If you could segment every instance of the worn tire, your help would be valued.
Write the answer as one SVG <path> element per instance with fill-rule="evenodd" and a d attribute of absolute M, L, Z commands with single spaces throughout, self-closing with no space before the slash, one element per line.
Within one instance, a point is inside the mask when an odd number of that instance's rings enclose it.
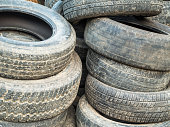
<path fill-rule="evenodd" d="M 126 15 L 145 16 L 152 16 L 157 15 L 162 12 L 161 11 L 163 6 L 162 7 L 162 2 L 161 2 L 158 0 L 132 0 L 128 1 L 124 0 L 101 0 L 95 1 L 97 0 L 64 0 L 63 9 L 64 13 L 64 17 L 71 22 L 75 22 L 75 21 L 84 19 L 89 18 L 101 16 L 119 16 Z"/>
<path fill-rule="evenodd" d="M 33 35 L 37 36 L 44 41 L 33 42 L 29 42 L 14 40 L 0 37 L 0 76 L 2 77 L 16 79 L 40 79 L 44 78 L 49 77 L 58 73 L 64 69 L 68 65 L 70 61 L 70 57 L 74 50 L 76 38 L 75 36 L 75 32 L 70 24 L 61 16 L 48 8 L 35 3 L 22 0 L 0 0 L 1 9 L 4 11 L 0 13 L 0 16 L 4 18 L 0 20 L 0 27 L 7 28 L 17 31 L 27 32 L 31 32 Z M 10 14 L 9 12 L 10 9 Z"/>
<path fill-rule="evenodd" d="M 170 71 L 170 56 L 169 58 L 170 50 L 170 33 L 170 29 L 168 26 L 161 24 L 157 23 L 156 25 L 159 26 L 162 31 L 166 30 L 168 35 L 164 34 L 160 34 L 153 32 L 148 31 L 123 24 L 115 21 L 109 18 L 97 18 L 88 22 L 86 26 L 85 33 L 85 40 L 87 45 L 91 48 L 98 53 L 103 55 L 109 58 L 128 65 L 140 68 L 152 70 L 163 71 Z"/>
<path fill-rule="evenodd" d="M 154 21 L 158 21 L 159 22 L 167 25 L 170 26 L 170 1 L 163 1 L 163 4 L 164 6 L 162 10 L 161 14 L 160 14 L 157 16 L 152 17 L 152 18 Z"/>
<path fill-rule="evenodd" d="M 94 109 L 93 108 L 88 102 L 85 96 L 83 96 L 80 100 L 76 111 L 77 121 L 77 127 L 169 127 L 170 121 L 160 123 L 148 124 L 133 124 L 117 122 L 106 118 L 101 115 Z"/>
<path fill-rule="evenodd" d="M 93 77 L 89 75 L 87 78 L 85 89 L 85 93 L 89 103 L 97 110 L 106 115 L 112 118 L 128 122 L 135 123 L 154 123 L 166 121 L 170 120 L 170 85 L 169 88 L 163 91 L 159 92 L 137 92 L 127 91 L 108 86 L 108 85 L 101 82 Z"/>
<path fill-rule="evenodd" d="M 0 127 L 63 127 L 64 124 L 66 120 L 67 114 L 67 110 L 62 113 L 58 115 L 53 118 L 45 120 L 35 122 L 23 123 L 17 123 L 2 121 L 0 121 Z"/>
<path fill-rule="evenodd" d="M 72 106 L 68 109 L 68 113 L 66 121 L 63 127 L 76 127 L 76 121 L 75 110 L 73 106 Z"/>
<path fill-rule="evenodd" d="M 163 90 L 167 88 L 170 78 L 170 72 L 159 72 L 146 70 L 140 69 L 125 65 L 109 59 L 103 56 L 98 54 L 91 50 L 89 50 L 87 57 L 87 68 L 90 74 L 94 77 L 106 84 L 112 87 L 113 87 L 125 90 L 137 92 L 137 91 L 142 92 L 154 92 Z"/>
<path fill-rule="evenodd" d="M 52 8 L 54 5 L 58 0 L 45 0 L 45 6 L 46 6 L 50 8 Z"/>
<path fill-rule="evenodd" d="M 71 62 L 63 71 L 56 75 L 45 79 L 37 80 L 15 80 L 0 78 L 0 120 L 8 121 L 13 122 L 30 122 L 37 121 L 54 117 L 67 109 L 73 102 L 76 97 L 78 90 L 81 77 L 82 68 L 80 59 L 77 54 L 73 53 L 75 54 L 72 56 L 72 60 Z"/>

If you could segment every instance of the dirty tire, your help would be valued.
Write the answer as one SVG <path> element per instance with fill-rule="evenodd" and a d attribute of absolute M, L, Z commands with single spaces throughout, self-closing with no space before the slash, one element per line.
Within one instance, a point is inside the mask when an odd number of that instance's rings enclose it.
<path fill-rule="evenodd" d="M 107 57 L 122 63 L 132 66 L 145 69 L 161 71 L 169 71 L 170 69 L 170 56 L 169 58 L 170 50 L 170 34 L 166 35 L 167 34 L 160 34 L 158 33 L 145 30 L 126 25 L 115 21 L 109 18 L 97 18 L 88 22 L 86 26 L 85 33 L 85 40 L 87 45 L 91 48 L 98 53 L 103 55 Z M 170 29 L 167 25 L 159 24 L 160 28 L 162 31 Z"/>
<path fill-rule="evenodd" d="M 45 6 L 46 6 L 50 8 L 52 8 L 54 5 L 58 0 L 45 0 Z"/>
<path fill-rule="evenodd" d="M 14 79 L 40 79 L 44 78 L 49 77 L 58 73 L 64 69 L 68 65 L 70 61 L 70 57 L 74 50 L 76 38 L 75 36 L 75 32 L 71 26 L 63 17 L 48 8 L 35 3 L 22 0 L 0 0 L 1 9 L 5 10 L 0 13 L 0 16 L 2 16 L 0 28 L 5 27 L 10 30 L 25 32 L 31 31 L 34 35 L 39 37 L 42 41 L 31 42 L 19 41 L 14 39 L 0 38 L 0 76 L 2 77 Z M 11 21 L 11 19 L 14 23 L 6 21 Z M 9 34 L 8 38 L 11 35 Z M 17 9 L 17 11 L 14 10 Z M 10 14 L 9 12 L 10 9 Z"/>
<path fill-rule="evenodd" d="M 163 4 L 164 6 L 162 10 L 161 14 L 157 15 L 159 16 L 155 16 L 152 18 L 154 21 L 158 21 L 159 22 L 167 25 L 170 26 L 170 1 L 163 1 Z"/>
<path fill-rule="evenodd" d="M 63 127 L 64 124 L 66 120 L 67 114 L 67 110 L 65 111 L 57 116 L 56 116 L 53 118 L 45 120 L 35 122 L 25 123 L 17 123 L 2 121 L 0 121 L 0 126 L 3 127 Z"/>
<path fill-rule="evenodd" d="M 56 75 L 45 79 L 37 80 L 15 80 L 0 78 L 0 120 L 2 120 L 12 122 L 30 122 L 42 120 L 51 118 L 59 114 L 67 109 L 73 102 L 76 97 L 78 91 L 81 75 L 82 70 L 81 63 L 80 59 L 76 53 L 72 56 L 72 60 L 71 62 L 63 71 Z"/>
<path fill-rule="evenodd" d="M 166 121 L 170 120 L 170 87 L 167 89 L 163 91 L 159 92 L 137 92 L 127 91 L 108 86 L 108 85 L 101 82 L 93 77 L 89 75 L 88 75 L 85 88 L 85 93 L 89 103 L 97 110 L 102 113 L 112 118 L 128 122 L 135 123 L 154 123 Z"/>
<path fill-rule="evenodd" d="M 170 121 L 160 123 L 148 124 L 129 124 L 125 123 L 117 122 L 113 120 L 108 119 L 104 117 L 93 108 L 88 102 L 85 96 L 83 96 L 80 100 L 76 111 L 77 121 L 77 127 L 169 127 Z"/>
<path fill-rule="evenodd" d="M 170 72 L 162 72 L 152 71 L 140 69 L 125 65 L 109 59 L 103 56 L 98 54 L 95 52 L 91 50 L 89 50 L 87 57 L 87 68 L 90 74 L 94 77 L 106 84 L 112 87 L 116 87 L 116 88 L 125 90 L 137 92 L 137 91 L 142 92 L 155 92 L 163 90 L 167 88 L 170 78 Z"/>
<path fill-rule="evenodd" d="M 76 127 L 76 121 L 75 110 L 73 106 L 72 106 L 68 109 L 68 113 L 66 121 L 63 127 Z"/>
<path fill-rule="evenodd" d="M 77 96 L 73 103 L 73 106 L 77 107 L 77 105 L 79 101 L 79 100 L 85 93 L 85 88 L 79 88 Z"/>
<path fill-rule="evenodd" d="M 119 16 L 126 15 L 145 16 L 152 16 L 160 14 L 163 6 L 162 7 L 162 2 L 161 2 L 158 0 L 132 0 L 128 1 L 124 0 L 117 1 L 119 0 L 97 0 L 99 1 L 93 0 L 64 0 L 63 9 L 64 13 L 64 17 L 71 22 L 75 22 L 75 21 L 84 19 L 89 18 L 101 16 Z"/>

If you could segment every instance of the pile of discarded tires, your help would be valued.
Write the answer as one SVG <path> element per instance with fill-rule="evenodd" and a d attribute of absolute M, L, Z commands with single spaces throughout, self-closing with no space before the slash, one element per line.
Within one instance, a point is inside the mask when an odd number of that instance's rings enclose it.
<path fill-rule="evenodd" d="M 66 19 L 73 24 L 77 24 L 81 20 L 88 19 L 85 29 L 84 35 L 85 43 L 88 45 L 89 49 L 86 60 L 86 63 L 89 74 L 87 77 L 85 87 L 85 95 L 80 99 L 76 113 L 78 127 L 117 127 L 121 126 L 132 127 L 148 127 L 152 126 L 157 127 L 169 127 L 170 123 L 170 91 L 169 87 L 170 75 L 170 29 L 168 26 L 151 21 L 144 16 L 154 16 L 160 14 L 163 6 L 159 0 L 142 0 L 130 1 L 86 0 L 63 0 L 63 12 Z M 129 16 L 141 16 L 139 17 L 127 17 Z M 106 17 L 100 17 L 102 16 L 108 16 Z M 117 17 L 111 17 L 113 16 L 119 16 Z M 121 16 L 127 16 L 125 17 L 119 17 Z"/>
<path fill-rule="evenodd" d="M 0 83 L 0 127 L 67 127 L 68 123 L 75 122 L 71 119 L 74 118 L 73 107 L 70 107 L 72 104 L 77 94 L 81 77 L 82 69 L 81 60 L 74 50 L 76 39 L 75 32 L 71 25 L 61 16 L 50 9 L 41 5 L 23 0 L 0 0 L 0 9 L 2 10 L 0 13 L 1 18 L 0 21 Z"/>

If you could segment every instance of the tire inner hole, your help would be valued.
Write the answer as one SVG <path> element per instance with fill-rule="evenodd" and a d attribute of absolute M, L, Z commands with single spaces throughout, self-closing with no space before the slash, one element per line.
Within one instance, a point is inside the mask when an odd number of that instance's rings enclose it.
<path fill-rule="evenodd" d="M 37 42 L 38 41 L 42 41 L 47 39 L 51 37 L 53 33 L 53 29 L 51 27 L 46 21 L 39 17 L 29 13 L 23 13 L 15 11 L 9 11 L 5 12 L 0 12 L 0 17 L 4 17 L 2 18 L 0 18 L 0 36 L 1 36 L 15 40 L 29 42 L 33 41 Z"/>

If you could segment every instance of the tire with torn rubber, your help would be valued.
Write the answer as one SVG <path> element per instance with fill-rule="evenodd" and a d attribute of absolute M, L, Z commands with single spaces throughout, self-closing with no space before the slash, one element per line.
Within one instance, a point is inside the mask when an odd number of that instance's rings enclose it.
<path fill-rule="evenodd" d="M 145 30 L 145 28 L 139 28 L 143 26 L 131 26 L 112 20 L 112 18 L 97 18 L 88 22 L 86 26 L 85 33 L 85 38 L 86 44 L 96 52 L 116 61 L 132 66 L 139 68 L 147 69 L 150 70 L 165 71 L 169 71 L 170 69 L 170 56 L 169 58 L 170 50 L 170 29 L 168 26 L 158 23 L 148 21 L 150 20 L 143 19 L 147 21 L 146 22 L 150 23 L 155 24 L 155 26 L 159 27 L 159 29 L 153 28 L 157 30 Z M 166 34 L 159 34 L 164 31 L 166 31 Z"/>
<path fill-rule="evenodd" d="M 66 120 L 67 114 L 67 110 L 58 115 L 53 118 L 39 121 L 35 122 L 21 123 L 8 122 L 4 121 L 0 121 L 0 127 L 63 127 L 64 124 Z"/>
<path fill-rule="evenodd" d="M 15 40 L 10 38 L 0 37 L 0 76 L 2 77 L 14 79 L 25 79 L 23 80 L 32 79 L 40 79 L 44 78 L 49 77 L 58 73 L 64 69 L 69 63 L 71 59 L 70 59 L 75 47 L 75 40 L 76 42 L 75 32 L 70 24 L 61 16 L 55 12 L 48 8 L 38 4 L 31 2 L 23 0 L 0 0 L 0 9 L 4 9 L 0 14 L 1 17 L 0 24 L 1 31 L 6 30 L 10 30 L 19 31 L 31 34 L 35 36 L 42 41 L 38 41 L 28 42 Z"/>
<path fill-rule="evenodd" d="M 88 101 L 94 108 L 95 109 L 104 114 L 112 118 L 123 121 L 133 123 L 153 123 L 162 122 L 170 120 L 170 86 L 165 90 L 164 91 L 156 92 L 139 92 L 127 91 L 108 86 L 108 85 L 101 82 L 93 77 L 89 75 L 88 75 L 85 87 L 85 93 Z"/>
<path fill-rule="evenodd" d="M 144 16 L 152 16 L 160 14 L 163 6 L 161 1 L 159 0 L 131 0 L 129 1 L 123 0 L 83 0 L 64 0 L 63 9 L 64 13 L 64 17 L 71 22 L 73 22 L 88 18 L 90 18 L 102 16 L 123 16 L 127 15 Z"/>
<path fill-rule="evenodd" d="M 113 87 L 125 90 L 137 92 L 154 92 L 161 91 L 167 88 L 168 84 L 170 80 L 170 72 L 161 72 L 145 70 L 136 68 L 122 64 L 107 58 L 97 53 L 90 49 L 88 52 L 87 59 L 87 68 L 90 74 L 94 77 L 106 84 L 112 87 Z"/>
<path fill-rule="evenodd" d="M 170 1 L 163 1 L 163 4 L 164 6 L 161 13 L 158 15 L 151 18 L 155 21 L 158 21 L 159 22 L 167 25 L 170 26 Z"/>
<path fill-rule="evenodd" d="M 76 121 L 75 110 L 73 106 L 70 106 L 70 108 L 68 110 L 67 118 L 63 127 L 76 127 Z"/>
<path fill-rule="evenodd" d="M 82 69 L 81 61 L 79 57 L 75 52 L 72 57 L 72 60 L 70 64 L 62 71 L 58 74 L 54 76 L 47 78 L 39 80 L 14 80 L 10 79 L 0 78 L 0 120 L 2 120 L 12 122 L 30 122 L 48 119 L 52 118 L 66 110 L 73 102 L 76 97 L 78 90 L 81 77 Z"/>
<path fill-rule="evenodd" d="M 80 100 L 76 111 L 77 121 L 77 127 L 169 127 L 170 121 L 160 123 L 146 124 L 133 124 L 117 122 L 104 117 L 93 108 L 88 102 L 85 96 L 83 96 Z"/>

